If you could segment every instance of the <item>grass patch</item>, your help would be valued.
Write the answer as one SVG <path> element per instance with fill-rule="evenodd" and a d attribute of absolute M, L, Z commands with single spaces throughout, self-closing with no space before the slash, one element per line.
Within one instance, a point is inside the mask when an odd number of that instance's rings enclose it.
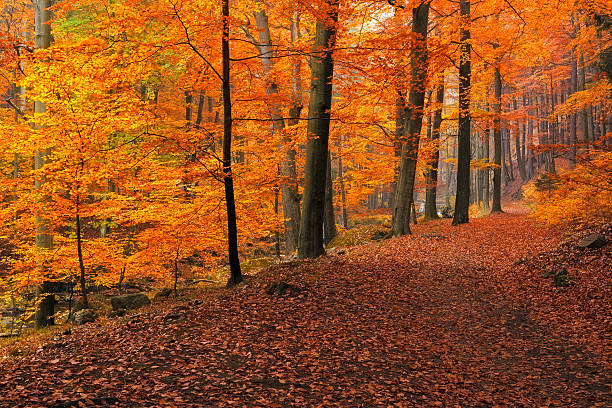
<path fill-rule="evenodd" d="M 273 258 L 266 257 L 257 258 L 249 259 L 241 263 L 241 268 L 242 272 L 247 274 L 252 272 L 256 272 L 270 267 L 275 264 L 276 264 L 276 260 Z"/>
<path fill-rule="evenodd" d="M 25 329 L 20 336 L 8 338 L 0 338 L 0 360 L 7 358 L 19 356 L 24 356 L 34 354 L 39 347 L 58 333 L 66 329 L 66 327 L 61 325 L 58 325 L 40 329 Z"/>

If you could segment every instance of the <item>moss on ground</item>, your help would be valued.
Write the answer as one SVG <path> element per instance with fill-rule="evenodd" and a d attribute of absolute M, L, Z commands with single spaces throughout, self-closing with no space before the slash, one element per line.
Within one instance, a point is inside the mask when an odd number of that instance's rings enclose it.
<path fill-rule="evenodd" d="M 390 236 L 390 228 L 380 225 L 363 225 L 342 232 L 327 245 L 327 249 L 338 247 L 351 247 L 385 239 Z"/>

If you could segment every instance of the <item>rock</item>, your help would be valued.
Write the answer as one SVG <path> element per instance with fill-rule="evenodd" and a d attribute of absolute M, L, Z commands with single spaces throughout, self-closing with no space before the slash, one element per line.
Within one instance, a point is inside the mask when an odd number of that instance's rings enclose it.
<path fill-rule="evenodd" d="M 566 268 L 562 268 L 558 270 L 550 270 L 544 273 L 542 277 L 548 278 L 552 278 L 553 282 L 553 286 L 558 287 L 568 287 L 574 285 L 574 280 L 570 277 Z"/>
<path fill-rule="evenodd" d="M 91 322 L 95 322 L 95 315 L 92 309 L 84 309 L 79 311 L 78 311 L 74 314 L 73 319 L 75 323 L 75 324 L 80 325 Z"/>
<path fill-rule="evenodd" d="M 14 318 L 18 317 L 22 314 L 26 312 L 26 309 L 18 308 L 10 308 L 0 311 L 0 315 L 1 317 Z"/>
<path fill-rule="evenodd" d="M 119 309 L 111 311 L 108 315 L 109 318 L 113 318 L 120 317 L 124 316 L 126 314 L 126 310 L 122 308 L 119 308 Z"/>
<path fill-rule="evenodd" d="M 190 306 L 198 306 L 202 304 L 203 304 L 203 302 L 202 300 L 196 299 L 197 300 L 189 301 L 188 304 Z"/>
<path fill-rule="evenodd" d="M 181 315 L 178 313 L 169 313 L 165 315 L 163 319 L 166 321 L 176 320 L 180 319 Z"/>
<path fill-rule="evenodd" d="M 153 299 L 156 300 L 169 297 L 172 294 L 173 290 L 169 288 L 164 288 L 155 294 Z"/>
<path fill-rule="evenodd" d="M 376 231 L 370 236 L 370 240 L 375 241 L 379 241 L 390 238 L 389 233 L 384 231 Z"/>
<path fill-rule="evenodd" d="M 112 297 L 110 299 L 111 304 L 114 310 L 122 309 L 129 310 L 135 309 L 150 305 L 151 302 L 147 295 L 143 293 L 135 293 L 133 294 L 129 294 Z"/>
<path fill-rule="evenodd" d="M 593 249 L 597 249 L 605 246 L 608 242 L 604 236 L 594 233 L 587 236 L 580 241 L 577 245 L 579 248 L 584 249 L 588 248 Z"/>
<path fill-rule="evenodd" d="M 449 207 L 442 207 L 440 210 L 440 216 L 443 218 L 453 218 L 453 210 Z"/>
<path fill-rule="evenodd" d="M 288 283 L 283 281 L 279 281 L 271 284 L 267 287 L 266 293 L 271 296 L 282 296 L 286 294 L 291 294 L 295 295 L 301 292 L 301 289 Z"/>
<path fill-rule="evenodd" d="M 73 312 L 75 312 L 89 308 L 85 305 L 85 304 L 82 299 L 77 299 L 74 304 L 73 308 Z"/>
<path fill-rule="evenodd" d="M 346 253 L 346 249 L 345 248 L 335 247 L 326 251 L 326 255 L 329 256 L 336 256 L 343 255 Z"/>
<path fill-rule="evenodd" d="M 442 234 L 434 232 L 430 232 L 428 233 L 424 233 L 420 236 L 424 237 L 442 239 L 447 239 L 448 237 Z"/>

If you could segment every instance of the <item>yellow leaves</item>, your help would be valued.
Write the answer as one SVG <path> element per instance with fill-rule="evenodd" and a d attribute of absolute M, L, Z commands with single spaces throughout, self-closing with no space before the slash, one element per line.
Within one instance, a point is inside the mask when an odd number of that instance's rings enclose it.
<path fill-rule="evenodd" d="M 612 93 L 612 85 L 607 78 L 603 78 L 591 85 L 583 91 L 576 92 L 569 96 L 565 103 L 558 106 L 555 112 L 558 115 L 567 115 L 579 112 L 581 110 L 586 108 L 591 105 L 601 105 L 604 110 L 608 112 L 612 112 L 612 103 L 610 97 Z"/>
<path fill-rule="evenodd" d="M 594 156 L 592 160 L 586 161 L 571 171 L 562 173 L 554 179 L 552 183 L 541 183 L 533 182 L 524 188 L 525 198 L 534 208 L 533 216 L 540 221 L 548 224 L 568 226 L 595 224 L 608 221 L 612 218 L 612 180 L 610 176 L 612 172 L 612 152 L 601 152 Z"/>

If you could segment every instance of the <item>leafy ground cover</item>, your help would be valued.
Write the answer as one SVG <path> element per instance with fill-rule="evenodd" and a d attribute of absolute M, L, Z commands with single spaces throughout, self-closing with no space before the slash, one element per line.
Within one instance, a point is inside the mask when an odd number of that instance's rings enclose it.
<path fill-rule="evenodd" d="M 276 265 L 232 291 L 222 289 L 202 293 L 198 298 L 168 302 L 121 319 L 91 324 L 59 337 L 32 354 L 5 360 L 0 366 L 0 406 L 131 406 L 289 406 L 406 407 L 445 406 L 580 407 L 607 406 L 612 399 L 611 307 L 612 277 L 609 270 L 610 245 L 575 255 L 572 261 L 563 260 L 574 285 L 558 288 L 542 274 L 560 258 L 553 254 L 565 238 L 557 231 L 534 224 L 518 207 L 508 213 L 477 219 L 458 227 L 451 227 L 448 219 L 415 226 L 413 235 L 356 247 L 342 255 Z M 266 290 L 272 282 L 285 281 L 292 287 L 284 295 Z"/>

